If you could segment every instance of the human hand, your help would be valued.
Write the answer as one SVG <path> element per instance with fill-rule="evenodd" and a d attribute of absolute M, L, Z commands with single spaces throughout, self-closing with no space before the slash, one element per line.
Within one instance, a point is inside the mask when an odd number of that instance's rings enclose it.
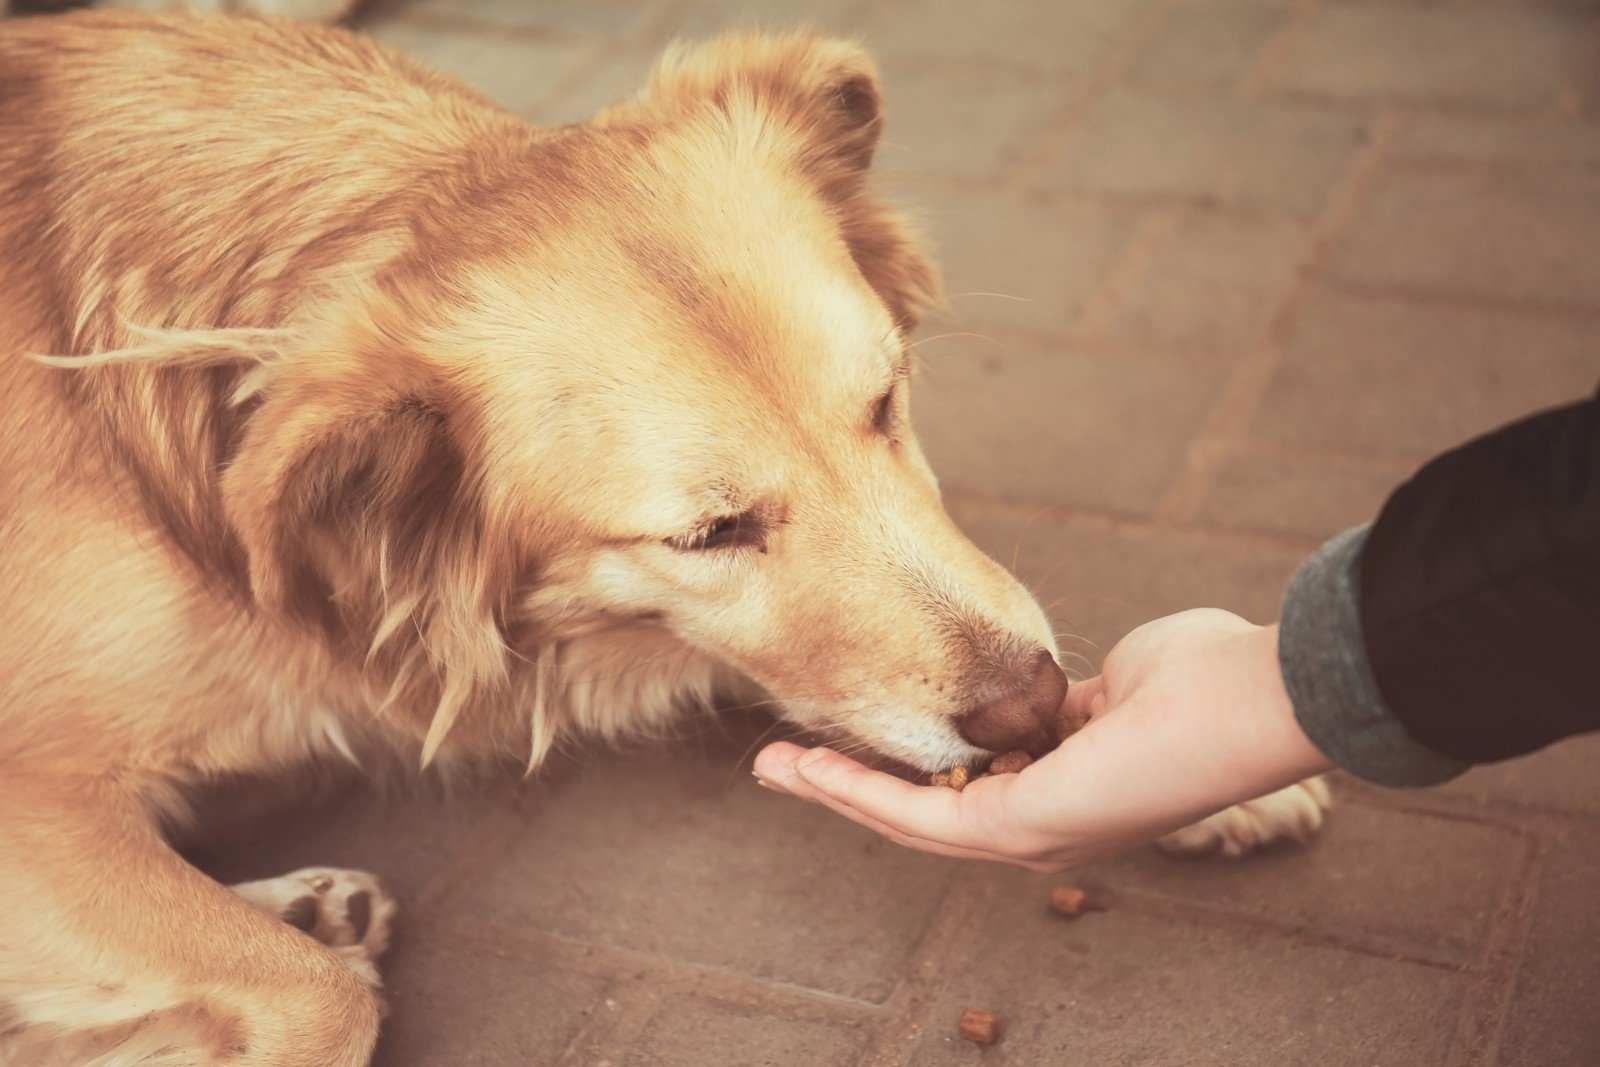
<path fill-rule="evenodd" d="M 755 773 L 767 787 L 817 802 L 904 845 L 944 855 L 1007 862 L 1042 871 L 1058 871 L 1151 841 L 1240 801 L 1256 798 L 1332 767 L 1299 728 L 1277 664 L 1277 625 L 1261 628 L 1225 611 L 1198 608 L 1154 621 L 1134 630 L 1107 655 L 1101 675 L 1070 686 L 1063 713 L 1090 717 L 1089 724 L 1022 772 L 976 779 L 962 791 L 914 785 L 825 748 L 808 750 L 789 743 L 770 744 L 756 758 Z"/>

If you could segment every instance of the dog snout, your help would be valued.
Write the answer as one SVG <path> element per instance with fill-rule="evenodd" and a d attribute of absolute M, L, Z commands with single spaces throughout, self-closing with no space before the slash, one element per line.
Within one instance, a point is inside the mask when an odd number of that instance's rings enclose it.
<path fill-rule="evenodd" d="M 1068 687 L 1067 678 L 1048 651 L 1041 649 L 1016 667 L 1002 671 L 986 688 L 985 698 L 961 715 L 957 723 L 959 734 L 974 746 L 996 752 L 1023 750 L 1037 757 L 1058 744 L 1057 718 Z"/>

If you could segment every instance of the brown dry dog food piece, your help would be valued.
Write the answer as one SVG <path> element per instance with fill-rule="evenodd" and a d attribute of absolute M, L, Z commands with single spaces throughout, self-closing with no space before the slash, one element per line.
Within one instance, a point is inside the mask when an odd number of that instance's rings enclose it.
<path fill-rule="evenodd" d="M 970 779 L 970 772 L 966 766 L 958 766 L 950 770 L 938 772 L 931 776 L 930 785 L 951 788 L 960 791 L 967 785 Z"/>
<path fill-rule="evenodd" d="M 958 1032 L 961 1037 L 972 1042 L 986 1045 L 994 1043 L 999 1038 L 999 1019 L 992 1013 L 969 1007 L 963 1010 L 958 1021 Z"/>
<path fill-rule="evenodd" d="M 1059 885 L 1052 888 L 1048 904 L 1053 912 L 1068 918 L 1075 918 L 1092 909 L 1093 905 L 1085 891 L 1076 887 L 1064 885 Z"/>
<path fill-rule="evenodd" d="M 996 757 L 990 762 L 987 774 L 1006 774 L 1019 772 L 1033 763 L 1033 759 L 1026 751 L 1016 750 Z"/>

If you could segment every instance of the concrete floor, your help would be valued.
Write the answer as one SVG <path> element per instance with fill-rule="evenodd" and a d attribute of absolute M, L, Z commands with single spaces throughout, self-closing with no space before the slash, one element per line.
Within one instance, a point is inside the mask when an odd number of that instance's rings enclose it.
<path fill-rule="evenodd" d="M 510 108 L 541 122 L 571 122 L 637 86 L 664 40 L 736 24 L 813 25 L 866 38 L 882 58 L 890 107 L 885 160 L 937 239 L 952 296 L 950 317 L 928 325 L 916 400 L 918 425 L 958 521 L 1052 605 L 1070 651 L 1092 661 L 1138 621 L 1200 603 L 1270 619 L 1292 568 L 1324 537 L 1370 516 L 1392 486 L 1432 452 L 1533 409 L 1583 396 L 1600 380 L 1600 5 L 1581 3 L 1093 0 L 983 4 L 936 0 L 675 3 L 408 0 L 374 6 L 360 27 L 474 81 Z M 909 854 L 815 808 L 759 791 L 741 762 L 765 722 L 690 725 L 682 742 L 622 753 L 595 750 L 506 795 L 443 800 L 343 792 L 218 833 L 199 853 L 210 871 L 232 881 L 310 863 L 369 867 L 400 896 L 404 920 L 386 967 L 393 998 L 380 1064 L 770 1064 L 1575 1065 L 1600 1063 L 1600 745 L 1578 742 L 1426 792 L 1387 794 L 1342 780 L 1339 807 L 1319 843 L 1234 864 L 1133 855 L 1074 874 L 1107 908 L 1070 924 L 1044 910 L 1050 878 Z M 954 1018 L 969 1003 L 1003 1016 L 1004 1040 L 984 1050 L 954 1038 Z"/>

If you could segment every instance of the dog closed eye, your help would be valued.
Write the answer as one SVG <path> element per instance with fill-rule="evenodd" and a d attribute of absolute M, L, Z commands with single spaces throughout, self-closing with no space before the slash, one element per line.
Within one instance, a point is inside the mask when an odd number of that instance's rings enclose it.
<path fill-rule="evenodd" d="M 870 424 L 873 431 L 882 437 L 895 438 L 897 407 L 896 403 L 903 385 L 911 375 L 909 361 L 903 356 L 896 363 L 892 377 L 886 389 L 873 403 L 870 409 Z"/>
<path fill-rule="evenodd" d="M 766 524 L 756 512 L 752 510 L 737 514 L 720 517 L 702 525 L 684 535 L 669 539 L 668 543 L 673 547 L 682 551 L 700 551 L 758 546 L 762 546 L 766 535 Z"/>

